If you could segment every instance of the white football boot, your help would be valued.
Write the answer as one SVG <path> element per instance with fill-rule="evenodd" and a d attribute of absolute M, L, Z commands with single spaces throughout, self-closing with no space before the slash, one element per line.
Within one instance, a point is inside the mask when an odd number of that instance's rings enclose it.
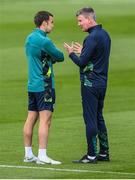
<path fill-rule="evenodd" d="M 59 161 L 57 161 L 50 158 L 46 156 L 47 157 L 42 158 L 38 158 L 36 162 L 38 164 L 49 164 L 56 165 L 63 164 Z"/>
<path fill-rule="evenodd" d="M 23 161 L 27 163 L 32 162 L 36 162 L 38 158 L 37 157 L 33 155 L 34 156 L 28 157 L 24 157 L 24 160 Z"/>

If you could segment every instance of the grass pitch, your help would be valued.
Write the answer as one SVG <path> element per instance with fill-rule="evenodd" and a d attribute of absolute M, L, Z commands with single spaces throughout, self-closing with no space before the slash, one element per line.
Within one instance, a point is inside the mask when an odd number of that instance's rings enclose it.
<path fill-rule="evenodd" d="M 135 178 L 135 138 L 134 134 L 135 130 L 135 77 L 135 24 L 135 1 L 133 0 L 71 0 L 37 0 L 0 0 L 0 178 L 14 178 L 19 179 L 23 178 L 27 179 L 56 178 L 74 179 L 115 178 Z M 85 153 L 86 149 L 85 131 L 82 116 L 78 68 L 69 60 L 63 47 L 64 42 L 78 41 L 82 42 L 84 38 L 87 34 L 82 32 L 77 26 L 75 17 L 75 13 L 79 8 L 90 5 L 96 10 L 98 23 L 102 23 L 104 28 L 110 33 L 112 40 L 112 45 L 110 63 L 108 87 L 105 103 L 104 114 L 108 129 L 110 145 L 111 162 L 107 163 L 99 163 L 95 165 L 72 164 L 72 160 L 80 157 Z M 33 17 L 38 10 L 47 10 L 52 12 L 55 17 L 55 27 L 50 36 L 59 48 L 63 50 L 65 54 L 65 62 L 55 65 L 56 92 L 57 96 L 56 105 L 49 137 L 48 154 L 55 159 L 61 160 L 64 164 L 57 166 L 53 166 L 49 165 L 39 166 L 35 164 L 26 164 L 22 162 L 24 154 L 22 132 L 23 125 L 27 114 L 27 63 L 24 51 L 24 41 L 27 34 L 31 32 L 34 27 L 33 21 Z M 35 154 L 37 154 L 37 126 L 34 133 L 33 146 Z"/>

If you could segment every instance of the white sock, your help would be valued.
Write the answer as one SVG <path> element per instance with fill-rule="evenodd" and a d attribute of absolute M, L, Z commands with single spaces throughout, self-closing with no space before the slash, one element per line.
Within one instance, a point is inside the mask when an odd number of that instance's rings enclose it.
<path fill-rule="evenodd" d="M 38 152 L 38 158 L 41 159 L 45 157 L 47 157 L 46 150 L 47 149 L 39 149 Z"/>
<path fill-rule="evenodd" d="M 96 158 L 96 156 L 91 156 L 87 155 L 88 158 L 92 160 Z"/>
<path fill-rule="evenodd" d="M 25 147 L 25 157 L 32 157 L 33 156 L 32 147 Z"/>

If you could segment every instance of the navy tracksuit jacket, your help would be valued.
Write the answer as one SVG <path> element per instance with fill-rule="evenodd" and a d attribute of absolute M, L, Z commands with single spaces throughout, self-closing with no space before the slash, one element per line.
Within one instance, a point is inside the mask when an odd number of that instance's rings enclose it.
<path fill-rule="evenodd" d="M 96 25 L 88 30 L 89 35 L 84 39 L 82 52 L 81 53 L 79 58 L 75 53 L 71 53 L 69 56 L 74 63 L 80 67 L 81 92 L 82 99 L 83 115 L 86 127 L 86 135 L 88 147 L 88 151 L 87 154 L 91 156 L 95 156 L 97 152 L 96 139 L 97 141 L 97 134 L 99 139 L 100 153 L 108 153 L 109 149 L 107 133 L 107 131 L 102 111 L 103 109 L 104 100 L 106 91 L 107 83 L 108 72 L 109 60 L 110 50 L 111 44 L 111 40 L 107 32 L 103 29 L 102 30 L 102 25 Z"/>

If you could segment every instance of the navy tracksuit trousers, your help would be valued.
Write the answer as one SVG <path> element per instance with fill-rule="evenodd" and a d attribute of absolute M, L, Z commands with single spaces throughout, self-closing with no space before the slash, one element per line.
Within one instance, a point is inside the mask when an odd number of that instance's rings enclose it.
<path fill-rule="evenodd" d="M 99 88 L 86 86 L 82 84 L 81 87 L 82 104 L 83 110 L 83 114 L 84 120 L 86 127 L 86 134 L 88 149 L 87 154 L 91 156 L 96 156 L 97 152 L 97 136 L 98 134 L 99 142 L 99 152 L 103 154 L 106 153 L 108 153 L 109 150 L 108 143 L 107 131 L 105 123 L 102 112 L 103 110 L 104 101 L 106 90 L 106 88 Z"/>

